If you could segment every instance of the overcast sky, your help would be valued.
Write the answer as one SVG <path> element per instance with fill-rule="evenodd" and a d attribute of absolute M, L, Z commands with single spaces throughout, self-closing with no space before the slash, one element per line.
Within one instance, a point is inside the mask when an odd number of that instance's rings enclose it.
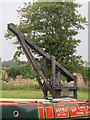
<path fill-rule="evenodd" d="M 22 8 L 23 4 L 23 1 L 25 2 L 29 0 L 14 0 L 12 1 L 14 2 L 9 2 L 12 0 L 7 0 L 7 3 L 6 0 L 2 0 L 2 2 L 0 2 L 0 29 L 1 27 L 0 32 L 0 58 L 1 56 L 3 61 L 6 60 L 11 60 L 13 57 L 14 52 L 15 54 L 16 49 L 15 45 L 12 44 L 12 40 L 5 41 L 7 40 L 4 37 L 4 35 L 7 29 L 7 24 L 12 22 L 12 23 L 16 24 L 19 23 L 19 18 L 17 18 L 18 15 L 16 11 L 20 5 Z M 88 27 L 85 27 L 85 30 L 81 31 L 80 32 L 78 36 L 76 37 L 78 38 L 82 41 L 81 42 L 79 46 L 78 48 L 77 46 L 77 54 L 83 56 L 83 59 L 87 61 L 88 61 Z M 88 0 L 78 0 L 78 2 L 83 4 L 83 5 L 79 10 L 79 12 L 83 15 L 81 16 L 85 16 L 87 19 L 88 21 Z M 23 60 L 27 59 L 25 57 L 21 57 L 22 61 Z"/>

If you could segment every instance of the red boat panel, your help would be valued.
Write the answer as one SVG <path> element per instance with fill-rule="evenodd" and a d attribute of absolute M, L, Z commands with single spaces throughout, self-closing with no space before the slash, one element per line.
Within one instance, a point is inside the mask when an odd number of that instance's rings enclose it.
<path fill-rule="evenodd" d="M 38 110 L 39 119 L 44 119 L 44 107 L 39 107 Z"/>
<path fill-rule="evenodd" d="M 53 107 L 46 107 L 46 118 L 50 119 L 54 118 L 53 109 Z"/>

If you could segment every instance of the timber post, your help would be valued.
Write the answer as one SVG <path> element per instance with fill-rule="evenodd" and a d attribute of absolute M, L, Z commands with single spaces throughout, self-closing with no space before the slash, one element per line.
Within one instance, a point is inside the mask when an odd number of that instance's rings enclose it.
<path fill-rule="evenodd" d="M 48 59 L 44 57 L 44 74 L 46 78 L 47 80 L 48 78 Z M 47 86 L 44 82 L 44 98 L 47 98 L 48 94 L 47 95 L 48 90 Z"/>

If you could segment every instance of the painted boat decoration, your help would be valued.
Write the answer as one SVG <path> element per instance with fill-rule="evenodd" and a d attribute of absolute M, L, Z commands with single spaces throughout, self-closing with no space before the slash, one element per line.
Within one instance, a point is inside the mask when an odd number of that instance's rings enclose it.
<path fill-rule="evenodd" d="M 27 119 L 31 120 L 30 119 L 34 120 L 33 119 L 37 120 L 35 119 L 42 119 L 40 120 L 45 119 L 85 119 L 83 120 L 89 119 L 90 111 L 90 103 L 88 101 L 84 101 L 73 99 L 66 98 L 64 99 L 55 99 L 51 100 L 39 99 L 0 99 L 0 106 L 2 106 L 2 120 L 5 119 L 16 119 L 20 120 L 25 119 L 25 120 Z"/>

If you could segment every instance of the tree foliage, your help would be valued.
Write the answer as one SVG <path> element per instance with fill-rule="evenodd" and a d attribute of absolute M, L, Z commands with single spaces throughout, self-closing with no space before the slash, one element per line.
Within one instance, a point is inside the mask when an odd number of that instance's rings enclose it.
<path fill-rule="evenodd" d="M 52 2 L 37 2 L 32 5 L 29 3 L 25 3 L 23 7 L 18 10 L 19 18 L 20 16 L 20 22 L 18 26 L 17 24 L 17 28 L 33 41 L 36 44 L 48 53 L 48 54 L 53 55 L 56 57 L 57 61 L 65 67 L 72 72 L 80 70 L 83 63 L 82 58 L 81 56 L 77 55 L 76 54 L 76 47 L 79 45 L 80 41 L 74 37 L 78 34 L 78 31 L 84 29 L 84 25 L 86 22 L 86 18 L 81 16 L 81 14 L 79 14 L 77 8 L 81 7 L 82 6 L 78 4 L 73 2 L 56 2 L 58 3 Z M 16 52 L 14 57 L 18 56 L 22 53 L 21 51 L 21 47 L 19 46 L 17 40 L 15 43 L 17 46 L 17 52 Z M 8 38 L 12 36 L 13 37 L 9 31 L 6 35 L 7 39 Z"/>
<path fill-rule="evenodd" d="M 15 61 L 11 60 L 7 60 L 9 61 L 3 61 L 2 64 L 2 68 L 4 68 L 15 67 L 21 65 L 25 65 L 26 63 L 26 61 L 22 61 L 18 60 L 17 61 L 13 60 Z"/>
<path fill-rule="evenodd" d="M 35 76 L 29 64 L 23 64 L 25 65 L 21 64 L 23 65 L 19 65 L 12 67 L 11 67 L 7 69 L 6 69 L 8 76 L 8 78 L 13 77 L 11 78 L 16 79 L 16 76 L 20 75 L 25 79 L 29 78 L 34 79 L 35 77 Z"/>

